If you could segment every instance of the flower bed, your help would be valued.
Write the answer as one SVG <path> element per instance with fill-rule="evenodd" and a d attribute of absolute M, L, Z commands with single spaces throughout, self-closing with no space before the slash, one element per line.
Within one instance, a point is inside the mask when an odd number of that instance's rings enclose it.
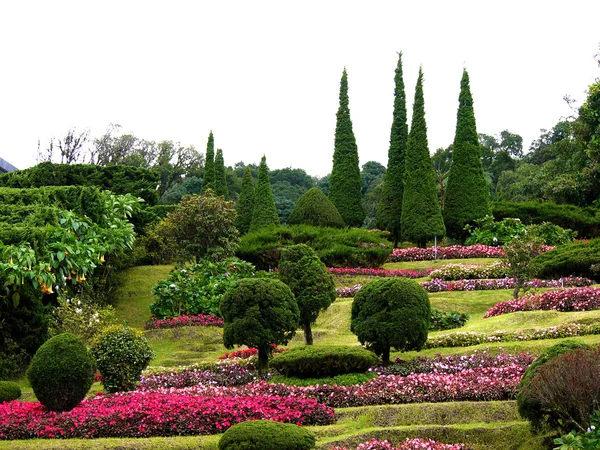
<path fill-rule="evenodd" d="M 441 267 L 430 272 L 430 277 L 441 279 L 445 281 L 452 281 L 464 279 L 494 279 L 507 277 L 506 264 L 500 261 L 489 265 L 482 265 L 452 264 L 448 264 Z"/>
<path fill-rule="evenodd" d="M 470 444 L 448 444 L 440 443 L 430 439 L 412 438 L 408 438 L 403 442 L 395 446 L 386 440 L 379 440 L 375 439 L 359 444 L 356 450 L 417 450 L 421 449 L 432 450 L 472 450 L 475 448 Z M 348 447 L 332 446 L 328 450 L 350 450 Z"/>
<path fill-rule="evenodd" d="M 505 256 L 503 248 L 478 244 L 477 245 L 467 246 L 458 245 L 443 247 L 418 248 L 416 247 L 404 249 L 394 249 L 388 260 L 391 262 L 418 261 L 440 259 L 487 258 L 499 258 Z M 542 252 L 548 251 L 554 248 L 550 246 L 542 246 Z"/>
<path fill-rule="evenodd" d="M 67 438 L 142 437 L 192 435 L 218 434 L 236 423 L 256 419 L 266 419 L 305 425 L 323 425 L 334 423 L 334 410 L 310 398 L 286 397 L 264 395 L 242 396 L 201 396 L 175 392 L 132 392 L 108 396 L 100 395 L 86 399 L 71 411 L 60 413 L 46 411 L 40 403 L 14 401 L 0 405 L 0 439 Z"/>
<path fill-rule="evenodd" d="M 357 276 L 361 275 L 383 277 L 393 277 L 418 278 L 427 277 L 434 270 L 430 268 L 419 270 L 391 270 L 368 268 L 353 268 L 347 267 L 345 268 L 328 268 L 329 272 L 334 275 L 344 275 Z"/>
<path fill-rule="evenodd" d="M 486 343 L 520 341 L 551 339 L 600 334 L 600 324 L 583 325 L 574 323 L 551 327 L 514 331 L 498 331 L 493 333 L 461 332 L 451 333 L 428 338 L 423 348 L 458 347 L 462 347 L 476 345 Z"/>
<path fill-rule="evenodd" d="M 563 312 L 576 311 L 587 311 L 600 309 L 600 287 L 581 287 L 583 288 L 568 289 L 545 292 L 539 295 L 531 296 L 526 296 L 508 301 L 498 303 L 488 310 L 484 316 L 486 318 L 519 311 L 548 310 L 554 310 Z"/>
<path fill-rule="evenodd" d="M 145 324 L 145 329 L 155 329 L 172 328 L 188 326 L 212 326 L 223 327 L 223 319 L 213 315 L 198 314 L 200 315 L 196 315 L 178 316 L 173 318 L 157 319 L 154 316 L 150 321 Z"/>
<path fill-rule="evenodd" d="M 247 359 L 253 356 L 258 356 L 258 348 L 249 348 L 247 349 L 243 349 L 232 352 L 226 352 L 225 354 L 218 357 L 219 360 L 232 359 L 239 358 L 243 359 Z M 280 348 L 275 344 L 273 344 L 273 353 L 276 354 L 289 350 L 289 348 Z"/>

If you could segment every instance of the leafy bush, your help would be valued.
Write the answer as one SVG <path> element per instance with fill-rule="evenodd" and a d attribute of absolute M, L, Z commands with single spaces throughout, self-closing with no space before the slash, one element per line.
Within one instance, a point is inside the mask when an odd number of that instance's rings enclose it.
<path fill-rule="evenodd" d="M 70 333 L 80 338 L 88 345 L 92 342 L 95 337 L 104 328 L 109 325 L 114 324 L 116 320 L 114 308 L 110 306 L 103 307 L 74 298 L 74 299 L 59 300 L 59 305 L 53 312 L 52 319 L 52 323 L 50 327 L 50 334 L 55 335 L 63 333 Z"/>
<path fill-rule="evenodd" d="M 311 188 L 298 199 L 295 206 L 288 219 L 289 225 L 302 224 L 325 227 L 341 228 L 344 227 L 344 220 L 335 206 L 323 192 L 317 188 Z"/>
<path fill-rule="evenodd" d="M 378 376 L 375 372 L 369 372 L 367 373 L 350 373 L 331 377 L 311 378 L 304 378 L 280 376 L 274 376 L 270 379 L 272 383 L 279 383 L 291 386 L 310 386 L 327 384 L 328 385 L 349 386 L 362 384 Z"/>
<path fill-rule="evenodd" d="M 93 343 L 91 352 L 96 361 L 99 372 L 103 379 L 104 388 L 108 392 L 128 391 L 135 389 L 136 383 L 140 381 L 142 372 L 148 365 L 154 354 L 147 341 L 140 332 L 120 325 L 112 325 L 103 330 Z"/>
<path fill-rule="evenodd" d="M 173 270 L 168 278 L 158 283 L 153 287 L 152 292 L 158 299 L 150 305 L 150 310 L 153 316 L 160 319 L 169 318 L 185 315 L 207 314 L 220 316 L 220 302 L 227 289 L 234 284 L 236 280 L 254 276 L 255 270 L 253 265 L 235 258 L 230 258 L 220 262 L 213 262 L 206 259 L 201 260 L 200 263 Z"/>
<path fill-rule="evenodd" d="M 6 381 L 0 381 L 0 403 L 7 402 L 18 399 L 22 395 L 21 389 L 16 382 Z"/>
<path fill-rule="evenodd" d="M 533 272 L 537 277 L 547 279 L 573 275 L 586 277 L 599 280 L 598 273 L 593 270 L 592 266 L 600 263 L 600 239 L 596 239 L 588 242 L 576 242 L 563 245 L 536 257 L 532 262 Z"/>
<path fill-rule="evenodd" d="M 600 411 L 596 410 L 590 418 L 590 426 L 586 431 L 578 430 L 580 431 L 573 430 L 569 433 L 560 437 L 554 439 L 554 444 L 558 444 L 560 447 L 554 447 L 560 450 L 572 450 L 576 449 L 591 450 L 596 450 L 600 441 Z"/>
<path fill-rule="evenodd" d="M 47 408 L 52 411 L 68 411 L 74 408 L 83 400 L 93 383 L 95 371 L 94 362 L 84 343 L 78 337 L 65 332 L 50 339 L 40 347 L 34 356 L 27 371 L 27 378 L 38 400 Z"/>
<path fill-rule="evenodd" d="M 431 308 L 430 331 L 439 331 L 457 328 L 464 326 L 471 316 L 467 313 L 461 313 L 454 311 L 446 312 Z"/>
<path fill-rule="evenodd" d="M 377 360 L 376 356 L 371 352 L 363 348 L 338 345 L 313 345 L 294 348 L 287 352 L 280 354 L 272 360 L 271 366 L 285 376 L 293 376 L 301 378 L 307 378 L 330 377 L 343 374 L 366 372 Z"/>
<path fill-rule="evenodd" d="M 227 430 L 220 439 L 218 445 L 219 450 L 307 450 L 315 448 L 315 437 L 310 431 L 297 425 L 288 423 L 283 423 L 267 420 L 258 420 L 238 423 Z"/>

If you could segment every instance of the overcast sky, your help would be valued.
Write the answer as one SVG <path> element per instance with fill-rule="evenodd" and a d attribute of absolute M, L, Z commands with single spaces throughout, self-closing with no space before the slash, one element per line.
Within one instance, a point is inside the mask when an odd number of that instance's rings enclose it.
<path fill-rule="evenodd" d="M 223 149 L 225 163 L 258 163 L 264 153 L 270 168 L 303 168 L 311 175 L 323 176 L 331 171 L 340 77 L 345 66 L 348 70 L 350 107 L 361 165 L 371 160 L 387 165 L 397 51 L 403 51 L 404 75 L 410 117 L 419 65 L 423 66 L 425 105 L 430 152 L 453 142 L 462 68 L 469 70 L 478 132 L 494 135 L 505 129 L 523 136 L 525 149 L 539 134 L 540 128 L 549 128 L 572 112 L 562 99 L 565 93 L 582 103 L 586 89 L 600 73 L 594 58 L 600 42 L 600 1 L 359 1 L 123 1 L 43 1 L 1 1 L 0 6 L 0 156 L 19 168 L 35 165 L 38 139 L 44 148 L 51 136 L 62 137 L 72 127 L 99 137 L 111 122 L 143 139 L 179 141 L 204 153 L 209 132 L 214 132 L 215 146 Z"/>

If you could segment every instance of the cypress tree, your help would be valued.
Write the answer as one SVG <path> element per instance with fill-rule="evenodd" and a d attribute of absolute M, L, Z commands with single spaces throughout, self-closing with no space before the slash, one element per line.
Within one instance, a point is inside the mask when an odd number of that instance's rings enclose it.
<path fill-rule="evenodd" d="M 215 159 L 214 150 L 214 139 L 212 131 L 211 131 L 208 138 L 205 161 L 202 192 L 208 189 L 212 189 L 214 192 L 215 186 L 215 166 L 214 157 Z"/>
<path fill-rule="evenodd" d="M 401 223 L 403 235 L 409 240 L 415 242 L 421 247 L 425 247 L 427 241 L 435 236 L 442 237 L 445 233 L 445 228 L 437 196 L 436 180 L 428 146 L 423 93 L 423 74 L 420 68 L 415 93 L 412 121 L 408 141 L 405 161 L 404 188 Z"/>
<path fill-rule="evenodd" d="M 468 73 L 464 68 L 461 85 L 455 137 L 453 146 L 452 161 L 448 178 L 443 214 L 448 235 L 463 242 L 468 234 L 464 229 L 465 225 L 491 214 L 489 187 L 485 178 L 481 160 L 481 153 L 473 107 L 473 100 L 470 90 Z"/>
<path fill-rule="evenodd" d="M 244 167 L 244 174 L 243 176 L 241 190 L 236 207 L 237 216 L 233 224 L 240 230 L 240 234 L 244 234 L 249 231 L 255 204 L 255 192 L 254 183 L 249 166 Z"/>
<path fill-rule="evenodd" d="M 228 190 L 226 177 L 226 173 L 224 163 L 223 153 L 221 149 L 217 149 L 214 164 L 214 169 L 215 179 L 214 184 L 215 188 L 214 189 L 217 196 L 223 196 L 226 201 L 228 198 Z"/>
<path fill-rule="evenodd" d="M 402 60 L 402 54 L 400 51 L 395 75 L 394 108 L 389 150 L 387 170 L 384 174 L 380 201 L 378 205 L 377 214 L 378 227 L 390 231 L 393 237 L 394 247 L 397 247 L 401 231 L 401 223 L 402 203 L 404 188 L 404 179 L 405 159 L 408 136 L 408 130 L 405 88 L 403 79 Z"/>
<path fill-rule="evenodd" d="M 357 147 L 350 116 L 348 90 L 347 71 L 344 69 L 340 84 L 339 105 L 335 134 L 335 143 L 333 159 L 333 167 L 330 179 L 329 197 L 340 213 L 346 225 L 358 227 L 362 225 L 365 216 L 362 206 L 360 173 Z"/>
<path fill-rule="evenodd" d="M 257 185 L 255 195 L 255 204 L 249 231 L 253 232 L 265 227 L 272 225 L 279 225 L 280 223 L 270 182 L 269 175 L 269 170 L 266 162 L 266 158 L 264 155 L 259 166 Z"/>

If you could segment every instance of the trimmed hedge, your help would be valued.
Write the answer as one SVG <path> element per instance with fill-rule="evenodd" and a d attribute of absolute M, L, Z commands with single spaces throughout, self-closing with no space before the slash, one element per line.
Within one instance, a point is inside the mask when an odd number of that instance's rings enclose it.
<path fill-rule="evenodd" d="M 18 399 L 22 395 L 21 389 L 16 382 L 6 381 L 0 381 L 0 403 L 7 402 Z"/>
<path fill-rule="evenodd" d="M 0 223 L 12 225 L 18 225 L 32 227 L 40 227 L 49 224 L 57 226 L 59 223 L 60 209 L 54 206 L 30 205 L 17 205 L 3 204 L 0 209 Z"/>
<path fill-rule="evenodd" d="M 338 228 L 344 227 L 344 221 L 341 215 L 335 206 L 323 192 L 317 188 L 311 188 L 298 199 L 295 206 L 288 219 L 288 224 L 306 224 L 316 226 L 320 226 Z"/>
<path fill-rule="evenodd" d="M 291 423 L 283 423 L 267 420 L 258 420 L 238 423 L 229 428 L 223 435 L 219 441 L 218 446 L 219 450 L 309 450 L 315 448 L 315 436 L 307 429 Z"/>
<path fill-rule="evenodd" d="M 344 374 L 365 372 L 377 362 L 377 357 L 372 352 L 360 347 L 355 347 L 339 345 L 312 345 L 308 346 L 297 347 L 276 356 L 270 365 L 283 375 L 304 378 L 310 378 L 331 377 Z"/>
<path fill-rule="evenodd" d="M 591 266 L 595 264 L 600 264 L 600 239 L 596 239 L 588 242 L 576 242 L 563 245 L 540 255 L 533 259 L 532 264 L 532 269 L 535 277 L 545 279 L 556 279 L 573 275 L 599 280 L 599 274 L 592 270 Z"/>

